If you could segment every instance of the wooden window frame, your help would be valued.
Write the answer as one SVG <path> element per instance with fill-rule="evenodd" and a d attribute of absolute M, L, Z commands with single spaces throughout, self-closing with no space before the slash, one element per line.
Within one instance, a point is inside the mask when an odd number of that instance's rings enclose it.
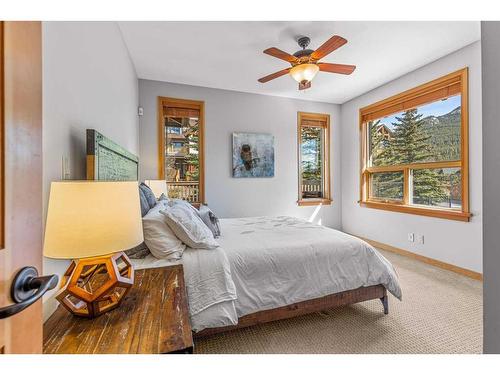
<path fill-rule="evenodd" d="M 302 206 L 329 205 L 332 203 L 330 173 L 330 115 L 328 114 L 302 112 L 298 112 L 297 117 L 297 141 L 298 163 L 298 196 L 297 205 Z M 302 141 L 301 132 L 301 128 L 306 126 L 319 127 L 323 128 L 323 139 L 324 141 L 323 150 L 324 159 L 322 164 L 323 174 L 323 187 L 324 197 L 319 199 L 312 198 L 310 199 L 302 199 L 301 147 Z M 319 121 L 325 124 L 323 126 L 313 125 L 305 125 L 301 123 L 305 120 Z"/>
<path fill-rule="evenodd" d="M 360 144 L 360 198 L 359 202 L 361 206 L 378 209 L 462 221 L 469 221 L 471 216 L 469 209 L 469 173 L 468 116 L 468 69 L 467 67 L 437 79 L 360 109 L 359 114 Z M 368 136 L 367 125 L 369 121 L 453 96 L 461 94 L 461 160 L 450 161 L 430 162 L 389 166 L 368 166 Z M 457 168 L 461 168 L 462 207 L 460 210 L 447 208 L 426 207 L 417 205 L 410 205 L 409 200 L 409 176 L 410 170 L 416 169 Z M 403 172 L 404 189 L 402 202 L 378 200 L 370 197 L 370 177 L 372 173 L 381 172 L 396 172 L 397 170 Z"/>
<path fill-rule="evenodd" d="M 166 97 L 158 96 L 158 138 L 159 142 L 158 157 L 158 176 L 160 180 L 165 179 L 165 154 L 164 154 L 166 142 L 164 128 L 164 107 L 177 107 L 189 109 L 194 109 L 199 111 L 199 133 L 198 138 L 199 146 L 199 202 L 193 202 L 193 205 L 205 204 L 205 178 L 204 145 L 205 120 L 204 111 L 205 103 L 202 101 Z"/>

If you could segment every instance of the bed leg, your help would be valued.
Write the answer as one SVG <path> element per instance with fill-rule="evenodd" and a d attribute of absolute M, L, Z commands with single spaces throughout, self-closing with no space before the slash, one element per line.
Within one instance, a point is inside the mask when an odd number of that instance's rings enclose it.
<path fill-rule="evenodd" d="M 389 311 L 388 297 L 386 292 L 384 292 L 384 296 L 381 298 L 380 299 L 383 305 L 384 310 L 384 314 L 386 315 L 390 312 Z"/>

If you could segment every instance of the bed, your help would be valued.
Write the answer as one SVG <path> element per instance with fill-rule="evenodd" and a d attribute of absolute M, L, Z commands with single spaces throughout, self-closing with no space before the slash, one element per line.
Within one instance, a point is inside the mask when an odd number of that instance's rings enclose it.
<path fill-rule="evenodd" d="M 284 216 L 221 219 L 221 237 L 217 239 L 220 246 L 212 250 L 188 249 L 184 252 L 181 260 L 176 262 L 156 259 L 150 255 L 143 259 L 133 260 L 135 269 L 164 266 L 179 262 L 183 263 L 192 326 L 195 336 L 204 336 L 235 329 L 374 299 L 381 299 L 381 312 L 388 314 L 388 291 L 400 300 L 402 295 L 396 272 L 390 263 L 372 246 L 357 238 L 336 230 L 311 223 L 302 219 Z M 89 158 L 87 175 L 96 179 L 132 179 L 137 171 L 130 167 L 130 160 L 138 160 L 127 152 L 121 157 L 121 147 L 116 147 L 107 139 L 105 143 L 106 152 L 99 153 L 99 162 L 95 161 L 99 143 L 88 134 L 88 141 L 95 146 L 86 148 L 95 154 Z M 106 171 L 99 170 L 101 165 Z"/>

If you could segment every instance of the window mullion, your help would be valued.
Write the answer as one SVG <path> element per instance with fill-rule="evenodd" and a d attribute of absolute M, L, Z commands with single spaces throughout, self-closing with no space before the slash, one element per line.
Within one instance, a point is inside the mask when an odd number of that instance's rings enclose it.
<path fill-rule="evenodd" d="M 405 206 L 410 204 L 411 186 L 411 182 L 410 169 L 408 168 L 404 168 L 403 179 L 404 177 L 404 202 Z"/>
<path fill-rule="evenodd" d="M 394 165 L 378 166 L 369 166 L 365 168 L 371 173 L 391 172 L 402 171 L 406 168 L 411 169 L 429 169 L 452 168 L 457 168 L 461 167 L 461 160 L 454 160 L 452 161 L 426 162 L 407 164 Z"/>

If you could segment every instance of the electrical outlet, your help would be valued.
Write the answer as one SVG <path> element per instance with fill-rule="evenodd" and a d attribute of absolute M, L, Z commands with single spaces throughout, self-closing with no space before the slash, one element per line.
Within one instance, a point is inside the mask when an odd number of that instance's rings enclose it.
<path fill-rule="evenodd" d="M 418 244 L 422 244 L 423 246 L 424 242 L 424 235 L 417 235 L 417 242 Z"/>
<path fill-rule="evenodd" d="M 408 233 L 408 241 L 413 242 L 414 242 L 414 233 Z"/>

